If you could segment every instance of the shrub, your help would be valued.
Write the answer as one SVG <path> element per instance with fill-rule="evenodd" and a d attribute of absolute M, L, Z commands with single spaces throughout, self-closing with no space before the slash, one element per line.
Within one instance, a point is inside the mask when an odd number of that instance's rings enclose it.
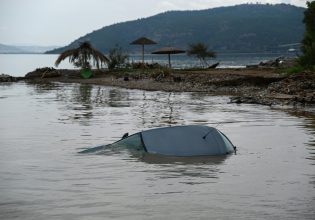
<path fill-rule="evenodd" d="M 215 58 L 216 56 L 215 52 L 208 50 L 208 46 L 203 43 L 198 43 L 194 44 L 190 44 L 187 53 L 190 56 L 194 56 L 198 58 L 200 60 L 201 66 L 205 66 L 208 65 L 207 60 L 207 58 Z"/>
<path fill-rule="evenodd" d="M 308 8 L 306 9 L 304 13 L 304 17 L 303 21 L 305 25 L 306 31 L 305 29 L 304 37 L 302 43 L 302 50 L 303 54 L 300 58 L 300 64 L 309 68 L 313 67 L 315 64 L 315 1 L 311 1 L 313 2 L 307 2 L 307 4 Z"/>
<path fill-rule="evenodd" d="M 121 47 L 117 46 L 114 48 L 109 50 L 109 57 L 108 68 L 110 69 L 121 68 L 125 66 L 127 61 L 129 57 L 129 55 L 125 52 L 123 51 Z"/>

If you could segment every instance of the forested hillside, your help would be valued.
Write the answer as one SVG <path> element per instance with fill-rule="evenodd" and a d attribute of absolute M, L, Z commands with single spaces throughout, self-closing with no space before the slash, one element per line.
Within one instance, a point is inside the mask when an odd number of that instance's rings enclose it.
<path fill-rule="evenodd" d="M 87 40 L 91 42 L 94 47 L 106 53 L 111 48 L 118 44 L 126 50 L 133 52 L 140 49 L 137 47 L 128 43 L 140 37 L 145 36 L 159 43 L 149 48 L 152 50 L 159 47 L 166 46 L 174 46 L 186 49 L 189 43 L 200 42 L 204 42 L 213 50 L 223 52 L 257 52 L 287 50 L 279 45 L 298 43 L 302 40 L 304 30 L 304 26 L 302 22 L 304 9 L 290 5 L 283 4 L 273 5 L 251 4 L 244 4 L 242 5 L 225 7 L 196 11 L 172 11 L 163 13 L 150 17 L 111 25 L 92 32 L 84 36 L 79 38 L 67 46 L 50 51 L 49 53 L 59 53 L 67 49 L 77 46 L 79 42 Z"/>

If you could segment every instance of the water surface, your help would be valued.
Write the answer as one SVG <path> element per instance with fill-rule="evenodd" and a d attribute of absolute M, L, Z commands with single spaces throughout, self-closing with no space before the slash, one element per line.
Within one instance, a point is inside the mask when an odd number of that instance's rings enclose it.
<path fill-rule="evenodd" d="M 229 98 L 213 96 L 201 93 L 181 93 L 151 92 L 110 87 L 73 84 L 26 84 L 21 82 L 14 84 L 0 84 L 0 219 L 173 219 L 315 219 L 315 205 L 315 116 L 308 113 L 278 110 L 263 106 L 228 104 Z M 177 158 L 166 158 L 147 154 L 143 156 L 133 155 L 126 150 L 108 151 L 102 154 L 79 155 L 77 152 L 89 146 L 110 143 L 118 139 L 126 132 L 133 133 L 153 127 L 182 125 L 199 124 L 215 126 L 226 134 L 238 148 L 237 154 L 225 157 Z"/>

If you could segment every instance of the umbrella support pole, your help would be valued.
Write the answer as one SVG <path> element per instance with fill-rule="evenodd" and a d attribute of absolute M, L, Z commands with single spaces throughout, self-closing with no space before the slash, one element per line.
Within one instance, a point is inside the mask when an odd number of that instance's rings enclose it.
<path fill-rule="evenodd" d="M 168 53 L 168 57 L 169 67 L 170 69 L 171 67 L 170 54 L 169 55 Z"/>
<path fill-rule="evenodd" d="M 175 54 L 184 53 L 186 52 L 183 50 L 178 49 L 173 47 L 165 47 L 163 48 L 162 48 L 156 51 L 152 52 L 152 54 L 167 54 L 168 56 L 168 65 L 170 69 L 171 67 L 171 54 Z"/>
<path fill-rule="evenodd" d="M 144 66 L 144 45 L 142 45 L 142 63 Z"/>

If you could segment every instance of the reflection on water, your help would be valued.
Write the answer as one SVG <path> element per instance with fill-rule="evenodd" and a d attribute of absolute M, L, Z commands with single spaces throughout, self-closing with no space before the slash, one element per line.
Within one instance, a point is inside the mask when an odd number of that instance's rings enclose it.
<path fill-rule="evenodd" d="M 231 155 L 221 156 L 208 156 L 188 157 L 174 157 L 158 155 L 150 154 L 146 154 L 139 158 L 139 159 L 144 162 L 151 164 L 183 164 L 181 165 L 190 164 L 205 164 L 218 165 L 222 163 L 226 159 Z"/>
<path fill-rule="evenodd" d="M 305 123 L 301 124 L 300 126 L 309 132 L 309 137 L 305 144 L 307 145 L 307 149 L 309 150 L 309 154 L 307 157 L 307 159 L 311 160 L 314 166 L 315 164 L 315 117 L 308 112 L 300 111 L 288 111 L 288 113 L 297 117 L 302 118 L 305 120 Z"/>
<path fill-rule="evenodd" d="M 315 158 L 315 117 L 311 113 L 277 110 L 264 106 L 228 104 L 228 97 L 211 96 L 205 93 L 179 93 L 153 92 L 87 85 L 54 83 L 50 84 L 35 84 L 13 83 L 15 84 L 0 84 L 0 219 L 163 219 L 314 219 L 315 213 L 315 176 L 314 172 Z M 224 157 L 173 158 L 147 154 L 138 155 L 126 150 L 107 149 L 100 154 L 87 154 L 83 155 L 76 153 L 87 147 L 111 143 L 119 139 L 125 132 L 134 133 L 153 127 L 170 126 L 177 125 L 200 124 L 217 127 L 228 136 L 238 148 L 238 154 Z"/>
<path fill-rule="evenodd" d="M 88 120 L 93 120 L 94 110 L 100 108 L 112 108 L 108 114 L 112 114 L 118 116 L 125 113 L 121 108 L 134 108 L 135 111 L 129 113 L 137 118 L 141 118 L 141 127 L 150 127 L 166 125 L 167 126 L 174 124 L 182 123 L 179 113 L 181 106 L 180 100 L 176 100 L 176 97 L 174 93 L 170 93 L 158 92 L 155 94 L 143 91 L 138 93 L 138 91 L 131 91 L 114 88 L 112 87 L 108 88 L 100 86 L 93 86 L 86 84 L 71 86 L 64 88 L 62 84 L 54 84 L 38 84 L 34 85 L 34 91 L 30 92 L 31 93 L 35 92 L 40 94 L 54 90 L 57 100 L 66 106 L 62 106 L 63 110 L 67 109 L 67 118 L 72 120 L 73 122 L 77 121 L 79 123 L 88 123 Z M 130 98 L 131 95 L 135 95 L 137 93 L 135 98 Z M 60 119 L 64 121 L 68 119 Z"/>
<path fill-rule="evenodd" d="M 189 157 L 169 157 L 149 154 L 145 154 L 138 159 L 141 161 L 150 164 L 159 164 L 160 169 L 155 170 L 157 178 L 161 178 L 165 179 L 172 178 L 190 177 L 194 178 L 188 181 L 182 182 L 188 184 L 201 184 L 209 182 L 216 182 L 213 178 L 219 178 L 218 175 L 220 172 L 220 165 L 230 156 L 219 156 L 215 157 L 211 156 Z M 199 181 L 204 178 L 206 180 Z M 153 172 L 150 169 L 149 172 Z M 211 178 L 207 181 L 208 178 Z"/>

